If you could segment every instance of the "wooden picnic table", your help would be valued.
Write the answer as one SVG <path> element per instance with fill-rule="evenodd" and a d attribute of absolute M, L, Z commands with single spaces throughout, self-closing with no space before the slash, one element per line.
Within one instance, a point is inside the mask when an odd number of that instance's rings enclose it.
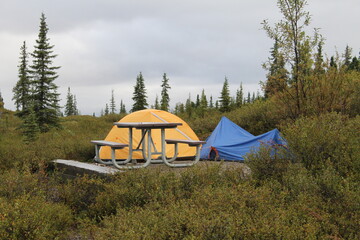
<path fill-rule="evenodd" d="M 200 146 L 206 142 L 202 141 L 178 139 L 165 139 L 165 133 L 166 129 L 176 128 L 178 126 L 182 125 L 182 123 L 160 122 L 116 122 L 113 124 L 119 128 L 129 128 L 129 139 L 128 144 L 123 145 L 119 146 L 115 144 L 112 148 L 112 164 L 116 167 L 120 169 L 130 169 L 147 167 L 151 163 L 164 163 L 170 167 L 184 167 L 191 166 L 195 164 L 199 161 L 200 157 Z M 171 162 L 176 160 L 178 153 L 178 144 L 187 144 L 196 147 L 196 151 L 195 160 L 190 163 L 186 163 L 176 164 Z M 133 151 L 141 151 L 144 159 L 145 163 L 136 165 L 126 166 L 132 159 Z M 115 149 L 122 149 L 122 146 L 130 148 L 129 149 L 128 159 L 120 161 L 116 160 L 115 153 Z M 153 141 L 151 134 L 154 129 L 161 129 L 161 147 L 160 151 L 157 150 Z M 133 132 L 134 128 L 142 130 L 141 139 L 138 145 L 134 149 L 133 142 Z M 167 160 L 166 153 L 166 144 L 174 144 L 174 156 Z M 100 159 L 99 155 L 99 149 L 97 148 L 96 152 L 97 156 L 95 157 L 96 161 L 103 163 L 107 163 Z M 159 156 L 156 160 L 152 158 L 153 154 Z M 96 145 L 98 141 L 93 141 Z M 155 149 L 152 152 L 152 146 Z M 111 144 L 107 145 L 111 147 Z M 100 143 L 104 145 L 101 141 Z"/>

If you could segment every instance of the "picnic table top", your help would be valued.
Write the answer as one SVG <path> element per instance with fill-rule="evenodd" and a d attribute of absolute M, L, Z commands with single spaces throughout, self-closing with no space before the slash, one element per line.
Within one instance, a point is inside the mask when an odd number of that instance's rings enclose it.
<path fill-rule="evenodd" d="M 178 126 L 182 125 L 182 123 L 164 122 L 115 122 L 114 125 L 120 128 L 128 128 L 133 127 L 138 129 L 147 128 L 175 128 Z"/>

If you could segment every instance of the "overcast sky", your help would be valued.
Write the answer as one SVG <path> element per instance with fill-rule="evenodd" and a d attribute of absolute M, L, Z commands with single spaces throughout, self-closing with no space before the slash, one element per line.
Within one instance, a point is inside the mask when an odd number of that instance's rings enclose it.
<path fill-rule="evenodd" d="M 225 0 L 219 1 L 207 0 L 70 0 L 0 0 L 0 91 L 4 99 L 6 108 L 14 109 L 12 89 L 17 81 L 20 48 L 24 40 L 28 46 L 28 52 L 32 52 L 38 32 L 41 13 L 45 13 L 49 29 L 48 36 L 57 56 L 54 61 L 54 66 L 62 66 L 58 71 L 59 77 L 55 82 L 59 87 L 61 98 L 61 105 L 65 104 L 67 88 L 71 86 L 71 92 L 76 95 L 78 106 L 82 114 L 99 114 L 111 97 L 113 89 L 118 110 L 121 98 L 129 111 L 133 103 L 132 96 L 137 75 L 142 71 L 150 105 L 154 104 L 156 95 L 160 96 L 162 76 L 165 71 L 170 79 L 170 102 L 172 109 L 177 102 L 185 102 L 190 94 L 193 101 L 203 88 L 207 96 L 212 95 L 215 101 L 219 96 L 226 75 L 229 80 L 231 95 L 235 95 L 236 90 L 242 81 L 245 91 L 255 92 L 260 89 L 259 82 L 264 80 L 266 72 L 260 67 L 267 59 L 273 43 L 261 28 L 261 22 L 266 18 L 273 24 L 281 19 L 275 0 Z M 353 55 L 357 56 L 360 49 L 360 20 L 359 16 L 360 0 L 308 0 L 307 10 L 312 14 L 311 28 L 320 28 L 320 33 L 326 38 L 325 51 L 328 56 L 334 55 L 337 50 L 341 55 L 348 44 L 353 50 Z"/>

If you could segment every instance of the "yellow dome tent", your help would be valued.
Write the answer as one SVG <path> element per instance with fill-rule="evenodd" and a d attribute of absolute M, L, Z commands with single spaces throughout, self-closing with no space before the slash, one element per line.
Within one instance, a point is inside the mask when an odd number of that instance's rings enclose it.
<path fill-rule="evenodd" d="M 172 129 L 166 129 L 165 134 L 165 139 L 199 140 L 194 132 L 187 123 L 180 118 L 166 111 L 150 109 L 137 111 L 130 114 L 121 119 L 119 122 L 163 122 L 182 123 L 182 125 Z M 113 127 L 105 139 L 107 141 L 123 143 L 128 144 L 129 138 L 129 133 L 127 128 L 119 128 L 116 126 Z M 192 157 L 196 154 L 196 150 L 194 147 L 190 147 L 186 144 L 179 144 L 178 152 L 178 157 Z M 155 146 L 159 151 L 161 148 L 161 131 L 158 129 L 154 129 L 151 134 Z M 104 160 L 107 159 L 111 159 L 111 151 L 110 147 L 104 146 L 100 150 L 100 158 Z M 141 139 L 141 130 L 133 129 L 133 148 L 137 147 Z M 128 148 L 123 148 L 125 149 L 116 150 L 116 159 L 126 159 L 128 156 Z M 174 144 L 166 144 L 166 156 L 171 158 L 174 154 Z M 133 152 L 133 159 L 143 159 L 141 152 Z"/>

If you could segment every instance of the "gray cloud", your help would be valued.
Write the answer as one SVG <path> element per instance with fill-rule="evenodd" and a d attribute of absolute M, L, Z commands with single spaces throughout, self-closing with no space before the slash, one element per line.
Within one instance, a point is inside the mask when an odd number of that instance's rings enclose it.
<path fill-rule="evenodd" d="M 6 107 L 13 109 L 11 90 L 17 80 L 17 70 L 19 51 L 22 41 L 27 40 L 28 50 L 32 51 L 38 31 L 39 20 L 41 12 L 45 12 L 50 30 L 48 35 L 55 46 L 54 50 L 58 55 L 53 64 L 61 66 L 56 82 L 64 100 L 68 85 L 77 96 L 79 107 L 83 114 L 99 113 L 110 99 L 111 89 L 114 89 L 118 104 L 122 98 L 129 110 L 132 103 L 131 97 L 137 74 L 142 70 L 149 97 L 149 103 L 153 104 L 156 94 L 160 95 L 160 86 L 162 75 L 165 71 L 170 78 L 172 105 L 187 98 L 190 93 L 194 97 L 204 89 L 208 96 L 213 95 L 214 99 L 218 97 L 226 75 L 229 79 L 232 95 L 242 81 L 245 91 L 255 91 L 260 88 L 258 83 L 265 78 L 265 72 L 260 66 L 268 57 L 272 43 L 261 29 L 260 23 L 264 18 L 275 24 L 281 17 L 274 1 L 244 1 L 226 0 L 222 1 L 204 0 L 193 1 L 185 0 L 174 0 L 170 1 L 156 0 L 121 1 L 117 0 L 79 0 L 75 1 L 63 0 L 35 0 L 31 1 L 15 0 L 2 5 L 0 9 L 0 77 L 1 81 L 0 90 L 5 100 Z M 360 47 L 360 34 L 355 31 L 359 21 L 356 13 L 360 7 L 360 0 L 312 0 L 307 8 L 313 16 L 313 27 L 319 27 L 326 38 L 326 50 L 329 55 L 334 55 L 336 45 L 341 53 L 348 43 L 354 49 L 354 53 L 358 52 Z"/>

